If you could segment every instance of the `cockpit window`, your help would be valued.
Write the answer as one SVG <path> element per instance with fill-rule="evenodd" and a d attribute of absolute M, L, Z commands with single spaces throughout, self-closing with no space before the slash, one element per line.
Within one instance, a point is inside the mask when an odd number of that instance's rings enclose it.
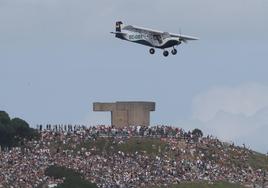
<path fill-rule="evenodd" d="M 162 39 L 161 35 L 153 35 L 153 39 L 159 41 L 157 42 L 162 43 Z"/>

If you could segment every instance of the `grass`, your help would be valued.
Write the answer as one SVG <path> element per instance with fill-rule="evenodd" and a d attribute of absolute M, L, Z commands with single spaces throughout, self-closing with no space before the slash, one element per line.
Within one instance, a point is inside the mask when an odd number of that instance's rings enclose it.
<path fill-rule="evenodd" d="M 127 153 L 143 152 L 151 155 L 155 155 L 160 154 L 164 151 L 166 150 L 167 144 L 159 139 L 151 138 L 131 138 L 124 143 L 120 145 L 119 146 L 120 151 Z"/>
<path fill-rule="evenodd" d="M 167 143 L 156 138 L 131 138 L 126 140 L 122 143 L 114 142 L 114 140 L 110 138 L 100 138 L 94 141 L 88 141 L 79 145 L 76 150 L 80 150 L 83 146 L 83 148 L 91 149 L 94 148 L 98 154 L 100 152 L 112 153 L 116 152 L 121 151 L 125 153 L 133 153 L 137 152 L 144 153 L 151 155 L 155 155 L 160 154 L 164 151 L 166 150 L 168 144 Z"/>
<path fill-rule="evenodd" d="M 99 154 L 104 153 L 108 153 L 112 154 L 122 150 L 125 153 L 136 153 L 134 152 L 144 153 L 150 155 L 161 155 L 162 153 L 166 153 L 171 157 L 175 155 L 175 153 L 169 150 L 168 143 L 158 138 L 134 138 L 126 139 L 123 143 L 119 143 L 112 138 L 99 138 L 94 141 L 86 141 L 76 146 L 76 148 L 71 148 L 70 145 L 63 145 L 59 140 L 55 140 L 51 145 L 51 149 L 56 153 L 56 148 L 67 149 L 72 149 L 76 152 L 81 150 L 81 148 L 85 148 L 89 150 L 93 153 L 97 153 Z M 248 164 L 252 166 L 254 170 L 255 169 L 268 169 L 268 158 L 266 155 L 254 152 L 248 157 Z M 230 157 L 229 161 L 227 165 L 234 164 L 237 166 L 243 166 L 245 161 L 239 161 L 238 158 L 239 157 L 236 152 L 229 151 L 230 153 Z M 220 156 L 220 151 L 216 148 L 201 148 L 204 154 L 213 161 L 218 161 L 218 158 L 213 159 L 211 153 L 218 153 Z"/>
<path fill-rule="evenodd" d="M 268 156 L 265 155 L 260 153 L 254 152 L 249 156 L 249 161 L 248 161 L 251 166 L 255 169 L 264 169 L 268 170 Z"/>

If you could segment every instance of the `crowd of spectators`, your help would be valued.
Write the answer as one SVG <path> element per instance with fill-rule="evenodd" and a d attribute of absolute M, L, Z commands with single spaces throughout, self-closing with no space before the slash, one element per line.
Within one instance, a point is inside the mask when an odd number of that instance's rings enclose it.
<path fill-rule="evenodd" d="M 38 128 L 41 135 L 39 140 L 32 140 L 19 147 L 5 149 L 4 147 L 0 153 L 0 187 L 23 187 L 27 188 L 36 187 L 43 185 L 58 184 L 63 182 L 63 179 L 55 179 L 45 175 L 45 171 L 49 166 L 54 165 L 70 168 L 82 174 L 84 178 L 96 184 L 100 187 L 122 188 L 129 187 L 147 187 L 157 185 L 168 186 L 172 184 L 177 184 L 181 182 L 204 181 L 212 182 L 219 181 L 225 181 L 247 185 L 252 187 L 256 184 L 263 182 L 265 171 L 251 167 L 249 160 L 252 151 L 244 147 L 238 147 L 233 144 L 221 142 L 216 138 L 209 136 L 203 137 L 199 134 L 194 134 L 172 126 L 163 126 L 145 127 L 137 126 L 122 128 L 118 129 L 110 126 L 98 126 L 92 127 L 64 125 L 52 126 L 48 125 L 44 127 L 40 125 Z M 87 147 L 85 143 L 92 143 L 101 138 L 108 139 L 116 145 L 127 143 L 129 139 L 133 138 L 142 139 L 152 138 L 161 140 L 165 145 L 164 149 L 159 147 L 159 151 L 153 154 L 149 154 L 144 151 L 129 152 L 117 150 L 113 152 L 98 151 L 97 145 L 92 144 Z"/>

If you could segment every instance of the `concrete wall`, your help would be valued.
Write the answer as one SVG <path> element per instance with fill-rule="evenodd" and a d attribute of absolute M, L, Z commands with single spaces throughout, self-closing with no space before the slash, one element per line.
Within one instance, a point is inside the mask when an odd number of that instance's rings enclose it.
<path fill-rule="evenodd" d="M 93 103 L 93 110 L 96 111 L 110 111 L 111 113 L 111 124 L 117 127 L 123 127 L 133 125 L 149 126 L 150 124 L 150 111 L 155 111 L 155 103 L 153 102 L 118 102 L 114 103 Z"/>

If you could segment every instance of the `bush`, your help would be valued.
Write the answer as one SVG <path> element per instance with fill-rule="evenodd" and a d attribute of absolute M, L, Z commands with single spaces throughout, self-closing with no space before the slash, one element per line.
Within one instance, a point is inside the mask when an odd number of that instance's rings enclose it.
<path fill-rule="evenodd" d="M 96 184 L 93 184 L 83 179 L 82 178 L 81 174 L 78 173 L 71 169 L 65 168 L 66 167 L 53 166 L 49 166 L 45 171 L 45 175 L 48 176 L 53 177 L 57 179 L 60 179 L 65 178 L 64 182 L 61 184 L 56 187 L 58 188 L 97 188 Z"/>
<path fill-rule="evenodd" d="M 80 174 L 75 172 L 71 169 L 65 168 L 66 167 L 55 166 L 52 166 L 48 167 L 45 171 L 45 175 L 48 176 L 53 177 L 57 179 L 63 178 L 64 177 L 66 178 L 75 177 L 73 176 L 78 177 L 76 176 L 80 177 Z"/>

